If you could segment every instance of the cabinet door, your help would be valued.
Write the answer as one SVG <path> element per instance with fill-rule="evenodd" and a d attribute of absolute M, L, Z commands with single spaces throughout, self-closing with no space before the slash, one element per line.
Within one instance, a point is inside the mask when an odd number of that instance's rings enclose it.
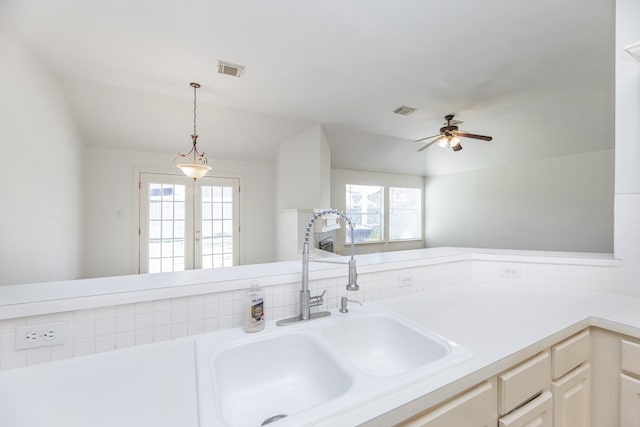
<path fill-rule="evenodd" d="M 554 398 L 554 427 L 590 427 L 590 422 L 591 380 L 590 369 L 590 365 L 586 363 L 579 367 L 552 383 L 552 387 Z"/>
<path fill-rule="evenodd" d="M 621 426 L 628 427 L 640 427 L 640 381 L 621 373 L 620 402 L 620 414 Z"/>
<path fill-rule="evenodd" d="M 496 406 L 496 395 L 495 388 L 491 383 L 487 382 L 480 385 L 464 393 L 458 397 L 438 408 L 399 424 L 399 426 L 407 427 L 495 427 L 497 417 Z"/>
<path fill-rule="evenodd" d="M 553 406 L 552 395 L 548 390 L 525 405 L 499 420 L 499 427 L 552 427 L 553 419 Z"/>

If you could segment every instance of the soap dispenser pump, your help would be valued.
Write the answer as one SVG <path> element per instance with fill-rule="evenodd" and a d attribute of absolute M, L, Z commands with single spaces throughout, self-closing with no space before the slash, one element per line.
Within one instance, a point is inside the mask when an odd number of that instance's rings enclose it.
<path fill-rule="evenodd" d="M 245 319 L 245 332 L 249 333 L 256 332 L 263 330 L 265 326 L 264 297 L 264 291 L 259 286 L 258 280 L 254 279 L 251 286 L 247 294 L 247 299 Z"/>

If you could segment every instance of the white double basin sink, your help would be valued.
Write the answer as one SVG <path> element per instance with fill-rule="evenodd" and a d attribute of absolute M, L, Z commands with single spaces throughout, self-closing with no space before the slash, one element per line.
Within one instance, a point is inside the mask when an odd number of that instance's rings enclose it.
<path fill-rule="evenodd" d="M 284 327 L 269 326 L 265 332 L 242 336 L 238 331 L 205 335 L 196 340 L 196 362 L 198 382 L 198 402 L 201 427 L 217 426 L 244 427 L 302 425 L 329 413 L 336 412 L 435 374 L 472 357 L 469 351 L 390 312 L 364 310 L 345 314 L 335 312 L 329 317 Z"/>

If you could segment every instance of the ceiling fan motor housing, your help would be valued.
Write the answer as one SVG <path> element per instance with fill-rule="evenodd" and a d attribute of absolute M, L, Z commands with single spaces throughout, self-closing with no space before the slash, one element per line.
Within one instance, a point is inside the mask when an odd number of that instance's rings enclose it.
<path fill-rule="evenodd" d="M 458 126 L 453 125 L 450 125 L 440 128 L 440 133 L 443 135 L 451 135 L 449 134 L 453 131 L 458 131 Z"/>

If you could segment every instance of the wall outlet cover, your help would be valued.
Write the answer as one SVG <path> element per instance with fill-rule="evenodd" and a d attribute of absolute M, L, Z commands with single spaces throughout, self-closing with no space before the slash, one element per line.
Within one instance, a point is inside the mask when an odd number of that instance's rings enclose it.
<path fill-rule="evenodd" d="M 504 278 L 521 278 L 522 276 L 522 271 L 520 266 L 516 265 L 502 265 L 500 271 L 500 276 Z"/>
<path fill-rule="evenodd" d="M 64 344 L 66 341 L 66 322 L 58 322 L 53 323 L 34 325 L 29 325 L 16 327 L 15 338 L 15 349 L 17 350 Z"/>
<path fill-rule="evenodd" d="M 414 275 L 410 273 L 404 273 L 398 276 L 398 285 L 401 287 L 414 285 L 415 283 Z"/>

